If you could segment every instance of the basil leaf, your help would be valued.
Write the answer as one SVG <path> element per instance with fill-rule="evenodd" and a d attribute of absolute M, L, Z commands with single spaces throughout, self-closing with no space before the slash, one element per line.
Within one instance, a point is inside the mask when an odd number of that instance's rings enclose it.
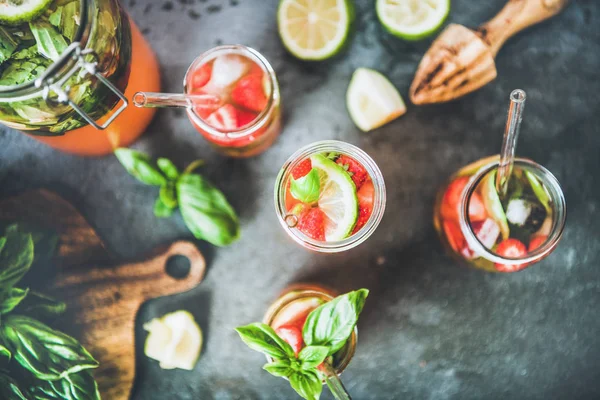
<path fill-rule="evenodd" d="M 58 28 L 67 39 L 72 43 L 79 28 L 79 22 L 80 20 L 78 16 L 79 12 L 79 2 L 72 1 L 62 6 L 60 22 Z M 104 23 L 103 26 L 107 26 Z M 101 41 L 97 43 L 102 43 Z"/>
<path fill-rule="evenodd" d="M 205 240 L 217 246 L 227 246 L 239 238 L 239 225 L 237 215 L 221 191 L 216 188 L 201 176 L 197 174 L 188 173 L 181 175 L 177 182 L 177 194 L 179 206 L 183 219 L 186 225 L 196 238 Z"/>
<path fill-rule="evenodd" d="M 301 365 L 303 369 L 310 369 L 315 368 L 321 364 L 325 360 L 329 354 L 329 348 L 326 346 L 306 346 L 299 352 L 298 358 L 302 361 Z"/>
<path fill-rule="evenodd" d="M 11 33 L 4 28 L 5 27 L 0 26 L 0 64 L 9 59 L 17 47 L 19 42 L 13 37 Z"/>
<path fill-rule="evenodd" d="M 0 86 L 9 86 L 16 85 L 32 81 L 43 74 L 51 64 L 51 61 L 41 56 L 33 56 L 18 62 L 10 63 L 2 73 L 0 80 Z M 15 59 L 17 53 L 11 58 Z"/>
<path fill-rule="evenodd" d="M 367 289 L 361 289 L 340 296 L 318 307 L 309 314 L 303 328 L 303 339 L 307 346 L 312 346 L 316 345 L 329 347 L 329 355 L 332 355 L 343 347 L 355 328 L 359 316 L 369 292 Z"/>
<path fill-rule="evenodd" d="M 320 177 L 317 169 L 313 168 L 308 174 L 296 180 L 292 178 L 291 182 L 290 191 L 293 197 L 302 202 L 307 203 L 311 203 L 315 202 L 319 199 L 320 191 Z"/>
<path fill-rule="evenodd" d="M 21 314 L 25 314 L 29 316 L 41 317 L 45 318 L 54 317 L 63 313 L 66 309 L 66 304 L 51 297 L 35 291 L 31 290 L 26 298 L 16 307 L 15 312 Z"/>
<path fill-rule="evenodd" d="M 134 150 L 123 148 L 117 148 L 114 152 L 119 161 L 128 172 L 130 174 L 143 183 L 150 185 L 159 186 L 163 185 L 166 181 L 164 176 L 152 165 L 149 157 L 142 153 Z"/>
<path fill-rule="evenodd" d="M 0 345 L 0 360 L 4 365 L 8 363 L 10 360 L 12 356 L 12 354 L 9 349 L 4 346 L 1 343 Z"/>
<path fill-rule="evenodd" d="M 54 392 L 60 396 L 59 398 L 78 400 L 93 400 L 100 399 L 100 394 L 98 390 L 97 384 L 88 369 L 74 374 L 70 374 L 61 380 L 48 382 L 50 387 L 54 390 Z"/>
<path fill-rule="evenodd" d="M 17 382 L 4 371 L 0 371 L 0 399 L 11 400 L 28 400 L 23 391 L 19 386 Z"/>
<path fill-rule="evenodd" d="M 271 327 L 263 323 L 253 323 L 248 325 L 236 328 L 236 330 L 240 336 L 241 339 L 252 349 L 263 353 L 277 360 L 295 359 L 295 353 L 289 344 L 279 337 Z"/>
<path fill-rule="evenodd" d="M 25 234 L 18 231 L 16 226 L 12 226 L 6 229 L 6 241 L 0 253 L 0 288 L 6 290 L 14 286 L 27 273 L 30 268 L 34 258 L 33 249 L 33 242 L 30 234 Z"/>
<path fill-rule="evenodd" d="M 171 208 L 166 205 L 161 198 L 162 197 L 158 197 L 155 202 L 153 211 L 155 216 L 159 218 L 165 218 L 171 216 L 175 208 Z"/>
<path fill-rule="evenodd" d="M 322 384 L 321 380 L 316 372 L 311 370 L 307 370 L 303 371 L 297 371 L 288 378 L 292 387 L 302 398 L 309 400 L 318 400 L 322 391 Z"/>
<path fill-rule="evenodd" d="M 172 180 L 176 180 L 179 176 L 180 174 L 177 168 L 169 159 L 165 158 L 158 158 L 157 160 L 157 164 L 160 169 L 168 179 Z"/>
<path fill-rule="evenodd" d="M 61 55 L 67 47 L 68 45 L 64 37 L 49 23 L 40 19 L 29 22 L 29 24 L 32 33 L 36 40 L 38 52 L 51 60 L 56 61 Z"/>
<path fill-rule="evenodd" d="M 13 287 L 6 292 L 0 304 L 0 315 L 6 314 L 10 312 L 28 295 L 29 289 L 14 288 Z"/>
<path fill-rule="evenodd" d="M 171 182 L 169 182 L 163 185 L 162 185 L 159 192 L 159 196 L 164 205 L 172 209 L 177 207 L 177 197 L 175 187 Z"/>
<path fill-rule="evenodd" d="M 295 371 L 290 367 L 289 360 L 283 359 L 279 360 L 265 364 L 263 367 L 263 369 L 275 376 L 280 377 L 287 377 L 291 376 Z"/>
<path fill-rule="evenodd" d="M 98 362 L 73 338 L 61 332 L 52 329 L 46 325 L 29 317 L 18 315 L 9 315 L 3 319 L 2 327 L 0 325 L 0 334 L 4 342 L 13 354 L 15 359 L 21 366 L 29 371 L 37 378 L 43 380 L 55 380 L 63 378 L 70 374 L 98 366 Z"/>

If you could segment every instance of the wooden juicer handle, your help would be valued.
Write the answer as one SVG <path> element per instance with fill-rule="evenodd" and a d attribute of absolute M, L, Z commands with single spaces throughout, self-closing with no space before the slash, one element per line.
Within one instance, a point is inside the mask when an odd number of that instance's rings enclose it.
<path fill-rule="evenodd" d="M 493 57 L 495 57 L 502 46 L 510 37 L 532 25 L 536 24 L 556 15 L 562 11 L 568 4 L 570 0 L 509 0 L 503 9 L 492 19 L 479 27 L 476 32 L 489 46 Z"/>

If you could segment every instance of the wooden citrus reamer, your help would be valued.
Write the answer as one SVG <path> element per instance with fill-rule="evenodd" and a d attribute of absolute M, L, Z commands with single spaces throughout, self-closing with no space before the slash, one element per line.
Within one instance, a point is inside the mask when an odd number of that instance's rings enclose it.
<path fill-rule="evenodd" d="M 410 89 L 410 99 L 415 104 L 421 104 L 445 102 L 462 96 L 481 87 L 494 79 L 497 75 L 494 59 L 501 47 L 510 37 L 532 25 L 539 23 L 561 12 L 568 4 L 570 0 L 509 0 L 503 9 L 492 19 L 475 30 L 456 24 L 450 24 L 437 38 L 422 59 Z"/>

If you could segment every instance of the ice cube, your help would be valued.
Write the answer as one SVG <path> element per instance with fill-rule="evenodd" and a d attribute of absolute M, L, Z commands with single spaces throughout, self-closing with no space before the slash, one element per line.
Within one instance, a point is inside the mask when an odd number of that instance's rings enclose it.
<path fill-rule="evenodd" d="M 496 242 L 500 233 L 500 228 L 496 221 L 488 217 L 478 228 L 473 227 L 477 238 L 486 248 L 491 249 Z"/>
<path fill-rule="evenodd" d="M 215 88 L 225 89 L 231 86 L 247 73 L 251 66 L 249 60 L 242 56 L 234 54 L 225 54 L 216 58 L 213 64 L 212 75 L 209 85 Z"/>
<path fill-rule="evenodd" d="M 509 222 L 514 225 L 520 226 L 524 226 L 532 210 L 532 204 L 527 201 L 523 199 L 513 199 L 509 201 L 507 208 L 506 216 Z"/>

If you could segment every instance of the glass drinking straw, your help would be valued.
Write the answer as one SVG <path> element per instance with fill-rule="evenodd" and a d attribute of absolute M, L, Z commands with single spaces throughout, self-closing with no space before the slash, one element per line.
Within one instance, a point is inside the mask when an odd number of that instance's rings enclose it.
<path fill-rule="evenodd" d="M 522 120 L 522 114 L 525 106 L 526 94 L 522 89 L 514 89 L 510 95 L 510 101 L 500 157 L 500 161 L 496 178 L 496 189 L 501 199 L 505 195 L 508 186 L 508 182 L 512 173 L 516 146 L 517 141 Z"/>
<path fill-rule="evenodd" d="M 221 98 L 218 96 L 210 94 L 188 94 L 166 93 L 144 92 L 136 92 L 133 97 L 133 103 L 136 107 L 145 108 L 156 108 L 179 107 L 188 108 L 197 107 L 211 109 L 215 109 L 219 107 L 221 103 Z"/>
<path fill-rule="evenodd" d="M 331 392 L 337 400 L 352 400 L 350 396 L 344 386 L 341 380 L 335 371 L 330 363 L 326 361 L 322 365 L 326 383 L 329 388 Z"/>

